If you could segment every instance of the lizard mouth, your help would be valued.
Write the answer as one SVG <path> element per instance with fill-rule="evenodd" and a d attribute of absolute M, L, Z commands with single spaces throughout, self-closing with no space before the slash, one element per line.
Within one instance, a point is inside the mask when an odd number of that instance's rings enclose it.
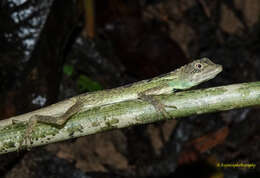
<path fill-rule="evenodd" d="M 220 73 L 223 69 L 221 65 L 216 65 L 214 69 L 209 72 L 206 72 L 206 74 L 207 75 L 203 76 L 209 80 L 213 78 Z"/>
<path fill-rule="evenodd" d="M 195 83 L 199 83 L 198 84 L 209 80 L 212 79 L 222 71 L 223 69 L 221 65 L 216 64 L 215 66 L 211 68 L 204 72 L 204 75 L 200 75 L 202 76 L 199 78 L 197 78 L 197 82 Z M 196 80 L 196 77 L 193 78 Z"/>

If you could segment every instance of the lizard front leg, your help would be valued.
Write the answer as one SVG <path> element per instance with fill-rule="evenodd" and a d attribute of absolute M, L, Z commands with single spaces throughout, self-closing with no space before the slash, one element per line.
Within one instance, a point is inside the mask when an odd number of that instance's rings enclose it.
<path fill-rule="evenodd" d="M 165 108 L 168 107 L 176 109 L 178 107 L 173 106 L 169 106 L 165 105 L 159 101 L 159 100 L 155 98 L 157 91 L 160 91 L 161 87 L 154 87 L 156 88 L 152 88 L 143 92 L 139 93 L 138 96 L 140 99 L 149 103 L 152 104 L 156 111 L 162 114 L 163 116 L 163 117 L 167 118 L 171 118 L 171 117 L 168 112 L 167 112 Z"/>
<path fill-rule="evenodd" d="M 83 105 L 83 102 L 79 99 L 77 99 L 75 104 L 72 105 L 62 116 L 58 117 L 49 116 L 39 115 L 35 115 L 31 116 L 27 122 L 27 127 L 25 131 L 24 137 L 21 140 L 19 144 L 19 148 L 22 148 L 23 143 L 28 149 L 27 145 L 29 145 L 28 140 L 31 144 L 31 136 L 38 122 L 52 125 L 57 126 L 63 126 L 71 117 L 72 116 L 80 111 Z"/>

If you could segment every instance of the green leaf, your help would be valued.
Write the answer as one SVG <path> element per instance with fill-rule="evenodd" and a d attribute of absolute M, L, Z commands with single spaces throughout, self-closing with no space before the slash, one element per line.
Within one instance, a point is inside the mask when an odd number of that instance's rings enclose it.
<path fill-rule="evenodd" d="M 84 75 L 80 75 L 77 81 L 77 83 L 78 87 L 81 92 L 90 91 L 90 92 L 92 91 L 101 90 L 102 88 L 102 87 L 98 82 L 94 81 L 88 77 Z"/>
<path fill-rule="evenodd" d="M 63 68 L 63 73 L 67 75 L 67 76 L 71 76 L 74 70 L 74 67 L 71 65 L 64 65 Z"/>

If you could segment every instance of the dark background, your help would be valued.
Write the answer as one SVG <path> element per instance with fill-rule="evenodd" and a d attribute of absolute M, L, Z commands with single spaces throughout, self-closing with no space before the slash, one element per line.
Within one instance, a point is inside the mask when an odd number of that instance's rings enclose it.
<path fill-rule="evenodd" d="M 31 111 L 81 93 L 115 87 L 171 71 L 197 58 L 207 57 L 216 63 L 223 65 L 223 72 L 214 79 L 199 86 L 201 88 L 237 83 L 257 81 L 260 77 L 260 1 L 256 0 L 145 0 L 112 0 L 106 1 L 96 0 L 0 0 L 0 118 L 6 118 Z M 31 151 L 15 152 L 0 156 L 0 177 L 131 177 L 209 177 L 213 178 L 234 177 L 260 177 L 260 154 L 259 109 L 256 107 L 196 116 L 181 119 L 177 128 L 173 129 L 174 122 L 170 121 L 132 127 L 89 136 L 36 148 Z M 256 164 L 255 169 L 239 168 L 217 168 L 217 163 L 249 163 Z"/>

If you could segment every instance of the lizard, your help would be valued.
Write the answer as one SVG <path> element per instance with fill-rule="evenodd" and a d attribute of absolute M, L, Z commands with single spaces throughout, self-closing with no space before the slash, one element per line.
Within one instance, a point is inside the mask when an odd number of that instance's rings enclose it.
<path fill-rule="evenodd" d="M 140 99 L 149 103 L 153 105 L 155 109 L 163 114 L 163 116 L 168 117 L 165 107 L 160 101 L 155 100 L 154 95 L 158 95 L 169 94 L 176 92 L 178 90 L 186 90 L 198 85 L 203 82 L 207 81 L 213 78 L 222 71 L 222 66 L 218 64 L 213 63 L 210 59 L 206 58 L 203 58 L 195 60 L 171 72 L 150 79 L 144 80 L 123 86 L 117 88 L 87 93 L 76 96 L 69 99 L 74 101 L 72 105 L 60 116 L 57 117 L 45 115 L 39 115 L 35 114 L 31 116 L 27 122 L 27 126 L 25 134 L 20 143 L 20 147 L 25 141 L 25 145 L 27 145 L 27 141 L 30 140 L 30 136 L 33 130 L 38 122 L 49 124 L 57 126 L 62 126 L 75 114 L 83 110 L 87 110 L 98 106 L 102 106 L 106 105 L 125 101 L 130 100 Z"/>

